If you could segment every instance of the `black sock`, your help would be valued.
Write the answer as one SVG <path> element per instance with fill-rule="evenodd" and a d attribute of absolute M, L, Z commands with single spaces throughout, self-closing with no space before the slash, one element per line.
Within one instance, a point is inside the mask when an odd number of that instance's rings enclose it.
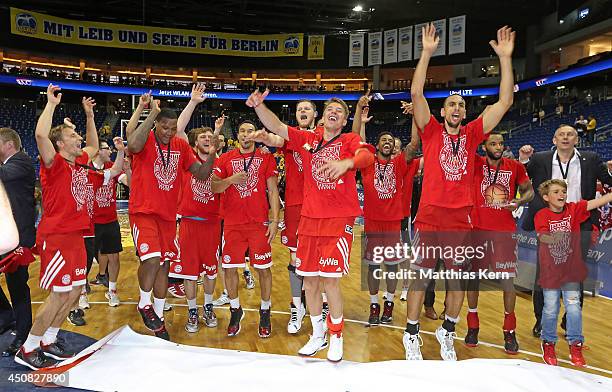
<path fill-rule="evenodd" d="M 407 323 L 406 327 L 405 332 L 409 333 L 410 335 L 414 335 L 418 334 L 419 330 L 419 323 L 414 324 L 408 323 Z"/>
<path fill-rule="evenodd" d="M 446 331 L 450 332 L 454 332 L 456 323 L 451 321 L 447 319 L 445 319 L 442 325 L 442 326 Z"/>

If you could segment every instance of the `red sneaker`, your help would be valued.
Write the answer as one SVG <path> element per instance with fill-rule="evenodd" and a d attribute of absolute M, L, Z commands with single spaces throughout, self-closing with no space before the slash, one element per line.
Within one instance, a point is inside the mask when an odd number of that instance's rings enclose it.
<path fill-rule="evenodd" d="M 586 366 L 586 362 L 583 356 L 582 350 L 583 346 L 582 342 L 576 342 L 574 343 L 569 345 L 570 353 L 570 357 L 571 363 L 575 366 L 579 367 L 583 367 Z"/>
<path fill-rule="evenodd" d="M 542 357 L 545 363 L 549 365 L 556 366 L 558 365 L 557 359 L 555 351 L 555 344 L 551 342 L 543 341 L 542 342 L 542 346 L 541 344 L 543 354 Z"/>
<path fill-rule="evenodd" d="M 173 296 L 177 298 L 185 298 L 186 296 L 183 283 L 176 283 L 174 284 L 170 284 L 168 287 L 168 292 Z"/>

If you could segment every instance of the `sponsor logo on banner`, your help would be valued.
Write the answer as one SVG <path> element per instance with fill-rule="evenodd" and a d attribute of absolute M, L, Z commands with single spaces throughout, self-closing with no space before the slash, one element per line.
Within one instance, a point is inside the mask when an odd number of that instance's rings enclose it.
<path fill-rule="evenodd" d="M 30 13 L 24 12 L 22 13 L 18 13 L 15 17 L 15 21 L 16 29 L 23 34 L 32 35 L 36 34 L 38 25 L 36 18 Z"/>
<path fill-rule="evenodd" d="M 29 79 L 18 78 L 17 80 L 16 78 L 16 83 L 23 86 L 32 86 L 32 81 L 33 80 Z"/>

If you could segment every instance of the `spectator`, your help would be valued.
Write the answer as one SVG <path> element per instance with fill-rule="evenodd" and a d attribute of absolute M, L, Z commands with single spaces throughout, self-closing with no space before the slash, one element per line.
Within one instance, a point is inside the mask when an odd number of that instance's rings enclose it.
<path fill-rule="evenodd" d="M 539 126 L 542 126 L 543 121 L 545 116 L 545 112 L 543 108 L 540 108 L 539 113 L 538 111 Z"/>
<path fill-rule="evenodd" d="M 559 102 L 555 109 L 555 112 L 558 117 L 562 117 L 564 109 L 563 105 L 560 103 Z"/>
<path fill-rule="evenodd" d="M 586 131 L 586 137 L 590 147 L 594 142 L 594 136 L 596 132 L 597 121 L 596 120 L 592 114 L 588 116 L 588 121 Z"/>
<path fill-rule="evenodd" d="M 519 162 L 523 164 L 527 164 L 530 160 L 535 151 L 533 147 L 530 145 L 524 145 L 526 146 L 522 146 L 519 150 Z"/>
<path fill-rule="evenodd" d="M 576 120 L 574 125 L 578 133 L 579 139 L 579 144 L 583 146 L 584 133 L 586 132 L 587 128 L 588 121 L 584 118 L 584 115 L 580 115 Z"/>
<path fill-rule="evenodd" d="M 593 98 L 590 92 L 589 92 L 586 97 L 586 101 L 589 106 L 592 104 Z"/>

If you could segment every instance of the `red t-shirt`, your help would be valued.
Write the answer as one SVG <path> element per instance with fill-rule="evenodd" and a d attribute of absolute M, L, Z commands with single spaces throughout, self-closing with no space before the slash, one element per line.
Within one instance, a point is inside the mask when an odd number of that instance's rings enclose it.
<path fill-rule="evenodd" d="M 213 193 L 211 189 L 211 182 L 212 174 L 205 180 L 200 180 L 195 177 L 188 171 L 183 174 L 183 182 L 181 190 L 181 194 L 178 212 L 182 217 L 194 217 L 205 218 L 209 220 L 219 220 L 220 204 L 221 195 Z M 197 159 L 202 163 L 204 162 L 198 155 L 194 153 Z"/>
<path fill-rule="evenodd" d="M 479 229 L 512 232 L 516 231 L 516 224 L 512 212 L 495 204 L 494 202 L 501 203 L 508 202 L 514 199 L 519 185 L 529 180 L 524 166 L 519 161 L 503 158 L 501 158 L 498 172 L 496 167 L 488 167 L 486 158 L 481 156 L 476 156 L 474 189 L 475 195 L 475 205 L 472 211 L 472 221 L 475 228 Z"/>
<path fill-rule="evenodd" d="M 561 213 L 554 212 L 548 208 L 544 208 L 537 212 L 534 218 L 535 228 L 538 234 L 546 234 L 558 232 L 567 232 L 567 237 L 554 244 L 540 243 L 539 250 L 540 273 L 538 283 L 542 288 L 557 289 L 564 283 L 584 281 L 587 275 L 587 269 L 583 260 L 580 236 L 580 224 L 590 218 L 586 200 L 582 200 L 576 203 L 567 203 Z"/>
<path fill-rule="evenodd" d="M 186 141 L 178 137 L 170 138 L 170 151 L 168 155 L 168 145 L 157 144 L 153 131 L 151 131 L 142 151 L 132 155 L 132 169 L 131 192 L 129 203 L 129 213 L 154 214 L 167 221 L 175 221 L 178 208 L 178 198 L 183 172 L 188 170 L 197 161 L 190 146 Z"/>
<path fill-rule="evenodd" d="M 87 177 L 88 169 L 78 165 L 88 165 L 89 155 L 84 151 L 81 156 L 76 158 L 75 165 L 71 165 L 57 152 L 54 158 L 51 167 L 47 168 L 41 160 L 40 171 L 40 178 L 42 189 L 42 195 L 43 213 L 41 221 L 38 227 L 38 231 L 43 234 L 58 233 L 64 233 L 87 230 L 91 222 L 87 211 L 89 194 L 93 192 L 93 188 L 89 187 Z"/>
<path fill-rule="evenodd" d="M 364 218 L 379 221 L 392 221 L 401 220 L 403 217 L 402 199 L 403 183 L 408 167 L 403 153 L 387 161 L 383 161 L 376 157 L 373 164 L 361 170 L 364 195 Z"/>
<path fill-rule="evenodd" d="M 477 149 L 479 145 L 486 137 L 483 131 L 482 117 L 477 119 L 460 128 L 460 135 L 449 135 L 442 124 L 432 115 L 428 123 L 420 134 L 423 146 L 424 172 L 423 185 L 420 206 L 434 206 L 446 208 L 456 208 L 469 207 L 474 204 L 473 199 L 474 164 Z M 453 142 L 457 147 L 457 155 L 453 151 Z"/>
<path fill-rule="evenodd" d="M 113 222 L 117 220 L 116 201 L 116 195 L 117 181 L 118 177 L 111 177 L 109 170 L 114 164 L 111 162 L 106 162 L 103 166 L 104 171 L 100 172 L 93 171 L 89 171 L 89 179 L 93 186 L 94 195 L 93 216 L 93 224 L 105 224 Z"/>
<path fill-rule="evenodd" d="M 222 179 L 227 178 L 238 172 L 247 172 L 247 183 L 230 185 L 223 193 L 223 201 L 221 209 L 225 225 L 240 225 L 250 223 L 260 223 L 268 221 L 268 212 L 269 208 L 267 196 L 267 179 L 278 175 L 276 163 L 273 154 L 263 153 L 258 148 L 252 153 L 241 154 L 240 149 L 237 148 L 222 155 L 216 160 L 213 172 L 217 177 Z"/>
<path fill-rule="evenodd" d="M 416 158 L 407 163 L 407 169 L 404 176 L 403 180 L 402 195 L 402 199 L 403 217 L 411 217 L 411 211 L 412 193 L 414 185 L 414 179 L 419 169 L 420 163 L 422 158 Z"/>
<path fill-rule="evenodd" d="M 358 200 L 354 170 L 350 170 L 337 180 L 333 181 L 328 177 L 318 174 L 317 170 L 328 160 L 340 160 L 353 157 L 356 151 L 366 145 L 361 142 L 360 136 L 354 133 L 343 133 L 329 145 L 323 140 L 324 128 L 318 128 L 311 132 L 298 130 L 293 127 L 288 127 L 288 135 L 287 148 L 299 153 L 302 159 L 304 171 L 304 197 L 301 215 L 311 218 L 359 217 L 362 213 Z M 322 141 L 324 147 L 315 153 L 314 152 Z"/>

